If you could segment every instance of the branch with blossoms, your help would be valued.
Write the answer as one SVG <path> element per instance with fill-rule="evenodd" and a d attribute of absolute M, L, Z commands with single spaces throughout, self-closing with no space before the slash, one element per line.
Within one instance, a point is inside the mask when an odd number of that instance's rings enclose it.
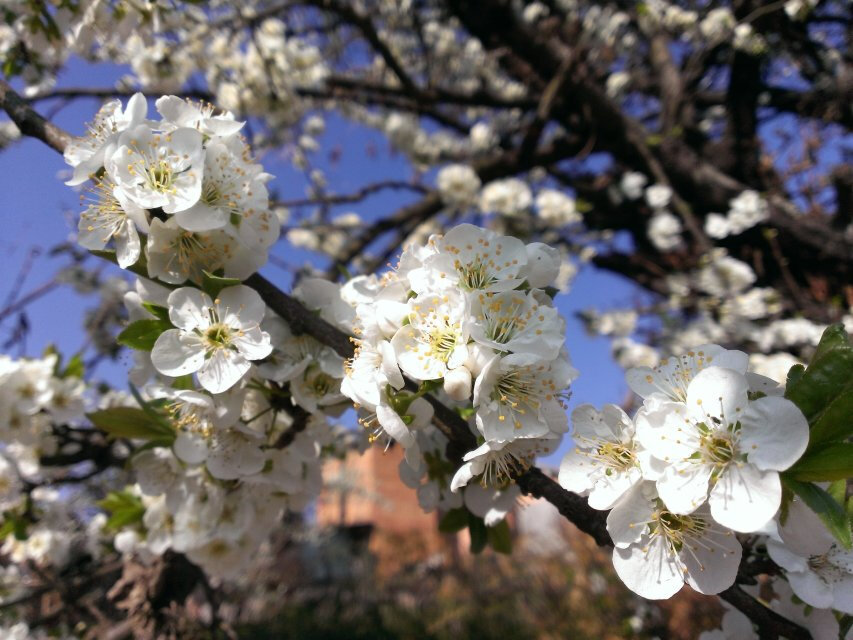
<path fill-rule="evenodd" d="M 465 224 L 405 250 L 391 275 L 354 277 L 341 288 L 320 279 L 303 280 L 292 299 L 255 273 L 278 232 L 266 205 L 266 175 L 251 160 L 233 117 L 168 96 L 157 101 L 160 122 L 149 121 L 142 95 L 101 108 L 88 136 L 65 147 L 74 185 L 93 178 L 92 201 L 80 218 L 79 240 L 83 246 L 142 276 L 126 299 L 131 321 L 117 341 L 136 350 L 136 407 L 115 407 L 88 413 L 91 424 L 108 434 L 148 443 L 131 453 L 137 488 L 111 494 L 102 505 L 122 528 L 122 551 L 143 556 L 177 550 L 209 572 L 225 577 L 238 570 L 284 509 L 297 509 L 316 492 L 317 457 L 292 454 L 297 439 L 328 447 L 331 431 L 324 418 L 339 413 L 345 396 L 356 403 L 371 441 L 396 441 L 406 451 L 401 477 L 418 490 L 426 507 L 444 510 L 443 527 L 470 528 L 473 548 L 484 546 L 499 527 L 521 490 L 551 500 L 565 516 L 606 545 L 602 520 L 589 509 L 605 511 L 615 570 L 628 587 L 651 600 L 670 597 L 686 583 L 702 593 L 718 594 L 750 616 L 765 637 L 806 637 L 806 631 L 758 604 L 735 584 L 747 562 L 736 534 L 770 531 L 765 550 L 784 571 L 795 594 L 810 605 L 845 609 L 850 522 L 833 493 L 812 482 L 846 478 L 849 430 L 835 404 L 843 397 L 853 346 L 841 328 L 828 330 L 809 368 L 792 369 L 787 387 L 749 371 L 745 353 L 706 344 L 652 368 L 631 368 L 627 383 L 645 402 L 633 418 L 614 405 L 577 407 L 572 415 L 575 448 L 563 459 L 558 485 L 532 466 L 537 454 L 553 450 L 569 427 L 564 402 L 576 374 L 564 346 L 565 325 L 551 300 L 561 261 L 557 250 Z M 15 108 L 9 113 L 28 131 L 49 131 L 34 112 Z M 827 533 L 803 546 L 807 531 Z M 356 336 L 353 352 L 341 327 Z M 814 590 L 815 578 L 829 588 Z"/>

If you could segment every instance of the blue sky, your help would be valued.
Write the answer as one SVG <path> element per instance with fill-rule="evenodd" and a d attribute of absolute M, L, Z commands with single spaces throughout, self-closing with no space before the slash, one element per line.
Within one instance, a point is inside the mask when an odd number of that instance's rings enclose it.
<path fill-rule="evenodd" d="M 25 140 L 0 153 L 0 187 L 5 196 L 0 205 L 0 224 L 5 232 L 0 239 L 0 307 L 4 303 L 29 252 L 36 247 L 41 251 L 21 288 L 22 295 L 49 280 L 67 263 L 67 257 L 49 257 L 50 248 L 73 237 L 79 210 L 78 193 L 63 184 L 66 167 L 60 155 L 36 140 Z M 631 305 L 638 291 L 624 279 L 583 266 L 570 292 L 554 300 L 568 321 L 566 344 L 581 376 L 574 384 L 570 408 L 587 401 L 598 406 L 606 402 L 622 403 L 627 393 L 621 369 L 611 360 L 608 339 L 589 337 L 573 314 L 590 306 L 605 309 Z M 412 171 L 403 157 L 392 152 L 384 138 L 378 133 L 335 117 L 329 119 L 321 150 L 311 161 L 326 172 L 329 190 L 343 195 L 378 179 L 409 179 Z M 39 355 L 48 344 L 54 344 L 65 354 L 75 353 L 84 343 L 83 313 L 95 304 L 93 296 L 80 296 L 68 287 L 59 288 L 25 308 L 31 329 L 26 342 L 25 355 Z M 59 79 L 59 87 L 110 87 L 125 70 L 104 64 L 96 67 L 73 61 Z M 277 177 L 270 185 L 283 200 L 305 197 L 305 178 L 282 157 L 270 153 L 261 159 L 267 171 Z M 352 209 L 368 220 L 385 216 L 417 196 L 386 190 L 364 202 L 335 209 L 335 215 Z M 80 134 L 99 106 L 99 100 L 78 100 L 56 113 L 52 120 L 73 134 Z M 94 376 L 122 389 L 126 385 L 125 374 L 130 358 L 126 353 L 117 363 L 102 362 Z M 272 251 L 282 261 L 295 267 L 305 263 L 326 264 L 316 255 L 292 247 L 283 239 Z M 268 264 L 261 272 L 287 291 L 291 277 L 282 267 Z M 14 323 L 11 318 L 0 324 L 0 345 L 7 340 Z M 567 444 L 544 461 L 556 465 Z M 120 269 L 106 264 L 104 272 L 122 276 Z M 341 153 L 336 162 L 328 160 L 333 146 Z M 52 105 L 40 105 L 41 112 L 47 114 Z"/>

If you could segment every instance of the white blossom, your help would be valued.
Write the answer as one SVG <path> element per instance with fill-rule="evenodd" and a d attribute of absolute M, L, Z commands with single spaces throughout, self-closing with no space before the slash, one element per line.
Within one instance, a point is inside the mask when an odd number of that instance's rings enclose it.
<path fill-rule="evenodd" d="M 197 372 L 200 385 L 212 393 L 221 393 L 237 383 L 249 369 L 252 361 L 266 357 L 272 350 L 269 335 L 259 328 L 265 312 L 265 307 L 259 295 L 247 287 L 240 285 L 223 289 L 215 301 L 206 294 L 194 288 L 177 289 L 169 295 L 169 316 L 176 329 L 169 329 L 159 336 L 152 351 L 152 361 L 157 371 L 175 377 Z"/>

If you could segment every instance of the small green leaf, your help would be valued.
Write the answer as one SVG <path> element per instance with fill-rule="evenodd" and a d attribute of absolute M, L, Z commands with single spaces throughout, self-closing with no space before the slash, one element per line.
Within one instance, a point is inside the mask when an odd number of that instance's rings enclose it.
<path fill-rule="evenodd" d="M 171 385 L 173 389 L 184 390 L 194 390 L 196 387 L 193 378 L 192 374 L 186 374 L 186 375 L 178 377 L 174 379 Z"/>
<path fill-rule="evenodd" d="M 836 442 L 811 449 L 791 468 L 784 474 L 796 480 L 816 482 L 842 480 L 853 477 L 853 443 Z"/>
<path fill-rule="evenodd" d="M 469 419 L 475 415 L 476 411 L 473 407 L 457 407 L 456 410 L 457 414 L 462 418 L 466 420 Z"/>
<path fill-rule="evenodd" d="M 511 554 L 512 550 L 512 539 L 510 529 L 506 520 L 503 520 L 496 525 L 487 529 L 488 543 L 496 552 L 506 554 Z"/>
<path fill-rule="evenodd" d="M 204 271 L 203 272 L 202 289 L 214 299 L 218 296 L 222 289 L 242 284 L 241 280 L 233 278 L 227 278 Z"/>
<path fill-rule="evenodd" d="M 170 322 L 169 312 L 168 308 L 154 303 L 148 302 L 143 302 L 142 306 L 154 316 L 158 319 L 166 322 Z"/>
<path fill-rule="evenodd" d="M 830 441 L 849 429 L 849 420 L 845 420 L 845 409 L 847 400 L 839 400 L 839 405 L 833 409 L 832 405 L 839 397 L 853 392 L 853 345 L 843 326 L 838 323 L 827 328 L 822 336 L 813 358 L 804 372 L 800 367 L 793 367 L 789 373 L 785 396 L 796 404 L 804 414 L 813 428 L 820 423 L 820 427 L 814 432 L 810 433 L 810 447 Z"/>
<path fill-rule="evenodd" d="M 470 552 L 474 554 L 478 554 L 482 552 L 488 541 L 488 532 L 483 519 L 468 512 L 468 525 L 470 537 Z"/>
<path fill-rule="evenodd" d="M 803 500 L 805 504 L 817 514 L 830 532 L 844 548 L 851 549 L 851 531 L 849 519 L 844 507 L 834 500 L 830 494 L 813 483 L 805 483 L 783 476 L 783 484 Z"/>
<path fill-rule="evenodd" d="M 70 359 L 61 374 L 61 378 L 75 377 L 83 379 L 85 372 L 85 366 L 81 354 L 77 353 Z"/>
<path fill-rule="evenodd" d="M 787 375 L 786 388 L 794 386 L 800 381 L 803 376 L 805 372 L 805 366 L 801 364 L 796 365 L 792 366 Z"/>
<path fill-rule="evenodd" d="M 846 480 L 838 480 L 833 482 L 827 487 L 827 491 L 835 500 L 841 504 L 844 504 L 846 500 L 846 487 L 847 483 Z"/>
<path fill-rule="evenodd" d="M 841 441 L 853 435 L 853 391 L 853 381 L 833 399 L 812 421 L 810 432 L 810 446 L 833 441 Z"/>
<path fill-rule="evenodd" d="M 120 492 L 111 492 L 103 499 L 96 504 L 109 514 L 110 514 L 106 524 L 106 528 L 114 531 L 120 529 L 125 526 L 137 522 L 141 522 L 145 512 L 145 508 L 140 498 L 132 493 L 128 490 L 124 490 Z"/>
<path fill-rule="evenodd" d="M 465 528 L 468 524 L 468 511 L 463 507 L 452 509 L 446 513 L 444 515 L 439 522 L 438 528 L 441 533 L 452 533 L 457 532 Z"/>
<path fill-rule="evenodd" d="M 117 438 L 126 438 L 150 440 L 163 440 L 174 441 L 175 431 L 165 423 L 165 419 L 161 420 L 156 419 L 143 409 L 132 407 L 112 407 L 114 408 L 96 411 L 86 415 L 95 427 Z"/>
<path fill-rule="evenodd" d="M 136 350 L 151 351 L 158 337 L 166 330 L 173 328 L 172 324 L 159 319 L 143 319 L 132 323 L 117 336 L 118 343 Z"/>

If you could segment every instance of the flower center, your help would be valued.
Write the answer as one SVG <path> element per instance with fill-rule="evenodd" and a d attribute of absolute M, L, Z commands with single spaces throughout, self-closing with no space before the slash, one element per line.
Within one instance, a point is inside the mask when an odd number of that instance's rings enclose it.
<path fill-rule="evenodd" d="M 524 328 L 525 320 L 516 312 L 522 303 L 514 301 L 509 303 L 509 308 L 505 310 L 503 301 L 497 300 L 484 306 L 485 334 L 488 339 L 500 344 L 505 344 L 512 340 L 518 332 Z"/>
<path fill-rule="evenodd" d="M 216 206 L 222 198 L 222 196 L 216 184 L 211 180 L 205 180 L 203 185 L 201 197 L 200 196 L 201 201 L 210 206 Z"/>
<path fill-rule="evenodd" d="M 538 410 L 540 405 L 535 378 L 527 368 L 518 368 L 502 374 L 498 379 L 490 398 L 498 404 L 498 419 L 502 422 L 506 420 L 506 415 L 509 415 L 516 429 L 520 429 L 522 425 L 520 417 L 526 414 L 528 408 Z"/>
<path fill-rule="evenodd" d="M 671 549 L 676 552 L 680 552 L 687 538 L 691 537 L 700 536 L 707 530 L 708 524 L 703 518 L 691 515 L 678 515 L 666 510 L 660 510 L 652 513 L 652 535 L 660 535 L 664 536 Z"/>
<path fill-rule="evenodd" d="M 604 462 L 608 467 L 605 473 L 609 476 L 613 470 L 620 471 L 624 471 L 636 465 L 636 457 L 633 449 L 619 443 L 611 442 L 604 442 L 597 450 L 595 457 Z"/>
<path fill-rule="evenodd" d="M 163 159 L 159 159 L 154 163 L 146 167 L 145 176 L 145 180 L 148 187 L 155 191 L 166 193 L 176 191 L 173 187 L 174 175 L 171 165 Z"/>
<path fill-rule="evenodd" d="M 209 349 L 216 349 L 227 348 L 231 345 L 232 333 L 230 327 L 221 323 L 218 323 L 211 326 L 205 331 L 204 336 Z"/>
<path fill-rule="evenodd" d="M 730 462 L 733 458 L 735 453 L 735 446 L 730 433 L 726 432 L 715 431 L 703 436 L 700 443 L 700 448 L 703 459 L 708 462 L 718 466 L 723 466 Z"/>
<path fill-rule="evenodd" d="M 430 349 L 427 355 L 440 361 L 446 363 L 457 345 L 458 337 L 458 331 L 456 325 L 447 325 L 443 327 L 437 327 L 430 332 L 428 342 Z"/>
<path fill-rule="evenodd" d="M 479 256 L 469 263 L 463 265 L 458 259 L 454 265 L 459 275 L 462 288 L 468 290 L 476 290 L 483 289 L 494 282 L 495 278 L 491 273 L 488 265 L 482 261 Z"/>
<path fill-rule="evenodd" d="M 309 388 L 316 397 L 323 397 L 331 391 L 335 386 L 335 380 L 326 374 L 321 372 L 317 374 L 309 381 L 308 386 Z"/>

